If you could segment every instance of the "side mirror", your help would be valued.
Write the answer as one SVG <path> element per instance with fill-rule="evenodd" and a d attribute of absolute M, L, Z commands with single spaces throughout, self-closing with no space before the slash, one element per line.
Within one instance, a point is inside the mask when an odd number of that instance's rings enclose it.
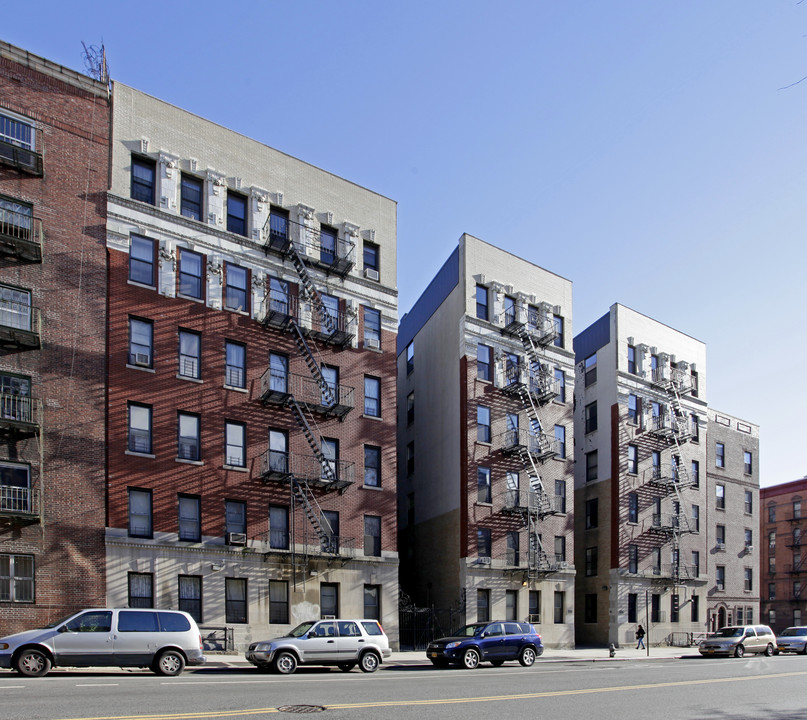
<path fill-rule="evenodd" d="M 57 632 L 60 633 L 68 632 L 68 628 L 67 625 L 63 625 L 58 628 L 57 627 Z"/>

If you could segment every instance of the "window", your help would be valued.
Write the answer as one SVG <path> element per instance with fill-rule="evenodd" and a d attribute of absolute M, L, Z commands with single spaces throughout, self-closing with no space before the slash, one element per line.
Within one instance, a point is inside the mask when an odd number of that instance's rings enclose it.
<path fill-rule="evenodd" d="M 566 481 L 562 479 L 555 479 L 555 498 L 556 502 L 555 509 L 557 512 L 564 513 L 567 511 L 566 506 Z"/>
<path fill-rule="evenodd" d="M 489 622 L 490 618 L 490 597 L 489 590 L 485 589 L 477 589 L 477 622 Z"/>
<path fill-rule="evenodd" d="M 750 475 L 753 471 L 753 466 L 752 453 L 748 451 L 743 451 L 744 469 L 744 473 Z"/>
<path fill-rule="evenodd" d="M 364 346 L 368 348 L 380 349 L 381 331 L 381 315 L 380 311 L 368 307 L 364 307 Z"/>
<path fill-rule="evenodd" d="M 227 228 L 228 232 L 235 233 L 243 236 L 247 236 L 247 199 L 244 195 L 228 190 L 227 195 L 226 209 L 227 213 Z"/>
<path fill-rule="evenodd" d="M 530 590 L 528 598 L 529 608 L 529 615 L 528 622 L 541 623 L 541 591 L 535 590 Z"/>
<path fill-rule="evenodd" d="M 230 387 L 239 388 L 246 388 L 246 349 L 244 345 L 226 340 L 225 345 L 225 385 Z"/>
<path fill-rule="evenodd" d="M 768 506 L 768 522 L 772 523 L 777 521 L 776 520 L 776 509 L 775 505 L 772 505 Z"/>
<path fill-rule="evenodd" d="M 321 583 L 320 588 L 320 599 L 321 617 L 339 617 L 339 601 L 338 584 L 334 583 Z"/>
<path fill-rule="evenodd" d="M 243 423 L 225 422 L 225 465 L 233 467 L 246 467 L 246 427 Z"/>
<path fill-rule="evenodd" d="M 639 420 L 639 398 L 634 394 L 630 394 L 628 397 L 628 421 L 633 424 L 638 424 Z"/>
<path fill-rule="evenodd" d="M 595 352 L 584 360 L 584 386 L 587 387 L 595 383 L 597 379 L 597 356 Z"/>
<path fill-rule="evenodd" d="M 379 245 L 369 242 L 363 242 L 363 266 L 365 273 L 365 277 L 370 277 L 373 279 L 378 279 L 379 263 Z M 367 270 L 374 271 L 374 274 L 366 272 Z"/>
<path fill-rule="evenodd" d="M 203 285 L 202 280 L 203 276 L 204 260 L 201 254 L 185 249 L 179 249 L 179 294 L 190 298 L 203 299 Z"/>
<path fill-rule="evenodd" d="M 597 575 L 598 569 L 598 549 L 595 545 L 594 547 L 585 548 L 585 575 L 590 577 Z"/>
<path fill-rule="evenodd" d="M 178 513 L 179 517 L 178 522 L 179 531 L 178 536 L 180 541 L 184 541 L 201 542 L 201 499 L 197 496 L 178 495 Z"/>
<path fill-rule="evenodd" d="M 519 532 L 517 531 L 506 531 L 506 564 L 512 566 L 518 566 L 520 563 L 520 547 Z"/>
<path fill-rule="evenodd" d="M 491 557 L 491 531 L 487 528 L 477 528 L 477 557 Z"/>
<path fill-rule="evenodd" d="M 725 509 L 725 486 L 721 484 L 716 484 L 715 488 L 716 492 L 716 509 Z"/>
<path fill-rule="evenodd" d="M 289 624 L 289 616 L 288 582 L 280 580 L 269 580 L 269 624 Z"/>
<path fill-rule="evenodd" d="M 560 368 L 554 368 L 554 376 L 557 383 L 558 393 L 556 400 L 561 403 L 566 403 L 566 391 L 565 372 Z"/>
<path fill-rule="evenodd" d="M 249 313 L 248 292 L 248 272 L 245 268 L 229 263 L 225 263 L 225 299 L 224 304 L 226 309 Z"/>
<path fill-rule="evenodd" d="M 321 440 L 321 452 L 325 459 L 322 469 L 321 479 L 327 481 L 332 481 L 338 479 L 339 469 L 339 440 L 332 438 L 323 438 Z"/>
<path fill-rule="evenodd" d="M 340 531 L 340 519 L 338 511 L 328 511 L 324 510 L 321 517 L 323 527 L 328 537 L 323 541 L 322 545 L 323 549 L 329 552 L 335 553 L 339 553 Z"/>
<path fill-rule="evenodd" d="M 246 533 L 247 528 L 246 523 L 246 503 L 242 501 L 225 500 L 225 533 Z"/>
<path fill-rule="evenodd" d="M 793 519 L 801 519 L 801 500 L 794 500 L 792 504 L 793 510 Z"/>
<path fill-rule="evenodd" d="M 691 480 L 693 484 L 693 487 L 697 488 L 700 487 L 699 461 L 695 460 L 691 460 Z"/>
<path fill-rule="evenodd" d="M 505 593 L 505 621 L 510 622 L 518 622 L 518 591 L 514 590 L 507 590 Z"/>
<path fill-rule="evenodd" d="M 179 370 L 178 375 L 184 378 L 199 379 L 201 368 L 201 337 L 198 333 L 185 330 L 179 330 Z"/>
<path fill-rule="evenodd" d="M 627 452 L 628 450 L 628 473 L 634 474 L 638 474 L 638 447 L 634 445 L 628 445 Z"/>
<path fill-rule="evenodd" d="M 178 433 L 177 458 L 183 460 L 200 461 L 200 421 L 199 416 L 180 412 L 178 415 Z"/>
<path fill-rule="evenodd" d="M 287 506 L 282 506 L 270 505 L 269 510 L 269 540 L 270 548 L 285 550 L 289 549 L 289 510 Z"/>
<path fill-rule="evenodd" d="M 598 451 L 595 450 L 590 452 L 586 453 L 586 483 L 597 479 L 598 469 Z"/>
<path fill-rule="evenodd" d="M 691 506 L 692 518 L 692 529 L 695 533 L 700 531 L 699 518 L 699 505 L 694 504 Z"/>
<path fill-rule="evenodd" d="M 506 352 L 508 353 L 504 353 L 505 361 L 505 384 L 509 386 L 519 381 L 520 377 L 519 358 L 517 354 Z"/>
<path fill-rule="evenodd" d="M 336 249 L 337 247 L 337 229 L 326 225 L 322 225 L 320 231 L 320 262 L 324 264 L 331 265 L 335 262 L 337 255 Z"/>
<path fill-rule="evenodd" d="M 364 515 L 364 556 L 381 557 L 381 520 L 380 516 Z"/>
<path fill-rule="evenodd" d="M 638 545 L 634 544 L 630 544 L 628 547 L 628 572 L 634 574 L 638 573 Z"/>
<path fill-rule="evenodd" d="M 155 242 L 151 239 L 136 235 L 132 235 L 130 239 L 129 270 L 129 280 L 133 282 L 153 287 L 155 286 Z"/>
<path fill-rule="evenodd" d="M 637 617 L 638 593 L 628 593 L 628 623 L 634 624 L 637 623 Z"/>
<path fill-rule="evenodd" d="M 651 622 L 656 623 L 660 622 L 660 618 L 661 614 L 660 609 L 660 595 L 657 593 L 652 593 L 651 596 Z"/>
<path fill-rule="evenodd" d="M 746 548 L 747 548 L 753 545 L 753 531 L 750 529 L 744 529 L 744 541 Z M 795 542 L 795 536 L 794 539 Z"/>
<path fill-rule="evenodd" d="M 373 417 L 380 417 L 380 379 L 369 376 L 365 376 L 364 381 L 364 414 Z"/>
<path fill-rule="evenodd" d="M 415 399 L 414 390 L 407 395 L 406 415 L 407 419 L 407 425 L 411 425 L 414 421 L 415 417 Z"/>
<path fill-rule="evenodd" d="M 753 496 L 752 491 L 748 490 L 744 490 L 744 512 L 747 514 L 753 514 Z"/>
<path fill-rule="evenodd" d="M 585 406 L 585 433 L 587 434 L 597 430 L 597 402 L 595 401 Z"/>
<path fill-rule="evenodd" d="M 4 111 L 0 116 L 0 142 L 33 151 L 35 150 L 36 131 L 32 123 L 21 118 L 12 117 Z"/>
<path fill-rule="evenodd" d="M 271 315 L 275 314 L 283 316 L 287 316 L 291 315 L 290 308 L 289 283 L 270 276 L 269 283 L 268 307 Z"/>
<path fill-rule="evenodd" d="M 489 319 L 488 299 L 488 288 L 481 285 L 476 285 L 476 317 L 480 319 L 487 320 Z"/>
<path fill-rule="evenodd" d="M 152 450 L 152 409 L 150 406 L 138 405 L 129 403 L 128 408 L 128 450 L 132 452 L 146 454 L 151 454 Z"/>
<path fill-rule="evenodd" d="M 225 578 L 225 614 L 227 623 L 247 623 L 247 580 L 236 578 Z"/>
<path fill-rule="evenodd" d="M 585 528 L 590 529 L 598 527 L 598 498 L 593 498 L 585 501 Z"/>
<path fill-rule="evenodd" d="M 650 558 L 651 556 L 651 570 L 654 575 L 661 575 L 661 549 L 657 547 L 651 548 Z"/>
<path fill-rule="evenodd" d="M 479 343 L 477 346 L 477 378 L 481 380 L 490 381 L 492 380 L 492 348 L 486 345 Z"/>
<path fill-rule="evenodd" d="M 180 195 L 180 212 L 182 216 L 201 221 L 202 213 L 203 183 L 201 179 L 190 176 L 183 173 L 181 178 Z"/>
<path fill-rule="evenodd" d="M 744 568 L 744 590 L 750 593 L 753 589 L 753 568 Z"/>
<path fill-rule="evenodd" d="M 131 608 L 151 608 L 154 606 L 153 599 L 153 575 L 149 573 L 128 572 L 128 606 Z"/>
<path fill-rule="evenodd" d="M 153 160 L 133 156 L 131 159 L 131 199 L 155 205 L 155 198 L 156 164 Z"/>
<path fill-rule="evenodd" d="M 636 355 L 636 348 L 632 345 L 627 345 L 627 357 L 628 373 L 633 374 L 637 374 Z"/>
<path fill-rule="evenodd" d="M 153 367 L 153 325 L 152 321 L 138 319 L 129 317 L 129 347 L 127 363 L 130 365 L 149 368 Z"/>
<path fill-rule="evenodd" d="M 478 442 L 491 443 L 491 425 L 490 408 L 482 405 L 477 405 L 477 438 Z"/>
<path fill-rule="evenodd" d="M 554 624 L 564 624 L 565 608 L 565 593 L 562 591 L 554 591 Z"/>
<path fill-rule="evenodd" d="M 196 576 L 178 575 L 178 610 L 189 613 L 197 623 L 203 622 L 202 611 L 202 577 Z"/>
<path fill-rule="evenodd" d="M 776 624 L 776 613 L 775 609 L 769 609 L 768 612 L 768 625 L 772 626 Z"/>
<path fill-rule="evenodd" d="M 152 538 L 152 491 L 130 488 L 128 491 L 129 521 L 128 535 L 132 537 L 139 537 Z"/>
<path fill-rule="evenodd" d="M 414 369 L 414 342 L 410 342 L 406 348 L 406 367 L 407 375 L 411 373 Z"/>
<path fill-rule="evenodd" d="M 555 438 L 558 457 L 566 459 L 566 431 L 565 426 L 555 425 L 554 429 L 555 433 Z"/>
<path fill-rule="evenodd" d="M 285 249 L 288 242 L 289 235 L 288 231 L 289 225 L 289 214 L 287 210 L 273 206 L 270 207 L 270 233 L 269 242 L 271 247 Z"/>
<path fill-rule="evenodd" d="M 414 472 L 415 464 L 415 448 L 414 441 L 412 441 L 407 444 L 406 451 L 406 460 L 407 474 L 411 476 Z"/>
<path fill-rule="evenodd" d="M 21 464 L 6 462 L 0 462 L 0 511 L 8 512 L 19 511 L 30 513 L 34 508 L 32 504 L 32 495 L 30 485 L 30 466 L 26 464 Z"/>
<path fill-rule="evenodd" d="M 288 391 L 288 357 L 274 352 L 270 352 L 269 359 L 270 376 L 269 379 L 269 387 L 272 392 L 286 394 Z M 324 379 L 329 380 L 325 377 L 326 371 L 326 366 L 321 366 Z M 334 394 L 336 393 L 336 381 L 332 386 L 329 384 Z"/>
<path fill-rule="evenodd" d="M 793 625 L 798 626 L 802 625 L 802 613 L 801 609 L 793 609 Z"/>
<path fill-rule="evenodd" d="M 700 551 L 691 551 L 691 558 L 693 573 L 693 575 L 696 579 L 700 574 Z"/>
<path fill-rule="evenodd" d="M 719 524 L 716 527 L 716 543 L 719 545 L 725 545 L 725 525 Z"/>
<path fill-rule="evenodd" d="M 555 536 L 554 541 L 555 560 L 558 562 L 566 562 L 566 540 L 565 536 Z"/>
<path fill-rule="evenodd" d="M 489 468 L 484 468 L 480 467 L 477 469 L 478 487 L 478 495 L 477 500 L 481 503 L 491 503 L 491 472 Z"/>
<path fill-rule="evenodd" d="M 715 450 L 715 466 L 718 468 L 725 468 L 725 448 L 723 443 L 716 443 Z"/>
<path fill-rule="evenodd" d="M 697 414 L 692 413 L 690 416 L 690 426 L 691 438 L 693 442 L 699 442 L 699 422 Z"/>
<path fill-rule="evenodd" d="M 555 333 L 555 337 L 553 342 L 554 346 L 563 348 L 565 344 L 564 331 L 564 320 L 562 316 L 558 315 L 553 315 L 553 322 Z"/>
<path fill-rule="evenodd" d="M 381 589 L 379 585 L 375 585 L 365 584 L 363 596 L 363 618 L 377 620 L 381 621 L 380 601 Z"/>
<path fill-rule="evenodd" d="M 768 573 L 772 575 L 776 573 L 776 563 L 775 556 L 769 556 L 768 561 Z"/>
<path fill-rule="evenodd" d="M 368 487 L 381 487 L 381 478 L 380 474 L 381 468 L 381 448 L 376 446 L 364 445 L 364 485 Z"/>
<path fill-rule="evenodd" d="M 0 554 L 0 602 L 25 603 L 33 603 L 35 599 L 34 557 L 28 555 Z"/>

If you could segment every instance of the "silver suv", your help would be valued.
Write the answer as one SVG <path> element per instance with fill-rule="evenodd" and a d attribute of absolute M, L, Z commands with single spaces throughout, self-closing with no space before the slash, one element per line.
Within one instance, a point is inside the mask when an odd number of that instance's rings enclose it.
<path fill-rule="evenodd" d="M 391 656 L 388 639 L 377 620 L 359 619 L 354 620 L 325 620 L 304 622 L 292 630 L 288 635 L 270 640 L 251 643 L 245 655 L 246 659 L 262 671 L 272 670 L 284 674 L 294 673 L 298 665 L 317 665 L 336 666 L 346 673 L 358 664 L 361 670 L 368 673 L 375 672 L 384 658 Z"/>
<path fill-rule="evenodd" d="M 21 632 L 0 639 L 0 668 L 14 668 L 23 675 L 35 677 L 46 675 L 52 666 L 88 667 L 93 666 L 132 667 L 150 667 L 154 673 L 171 676 L 179 675 L 186 665 L 199 665 L 206 661 L 202 648 L 201 634 L 193 618 L 185 612 L 168 610 L 144 609 L 87 609 L 38 629 Z"/>
<path fill-rule="evenodd" d="M 763 653 L 768 656 L 773 655 L 777 648 L 777 641 L 770 627 L 758 625 L 759 626 L 725 626 L 701 642 L 699 649 L 700 654 L 705 656 L 722 654 L 741 658 L 746 653 Z"/>

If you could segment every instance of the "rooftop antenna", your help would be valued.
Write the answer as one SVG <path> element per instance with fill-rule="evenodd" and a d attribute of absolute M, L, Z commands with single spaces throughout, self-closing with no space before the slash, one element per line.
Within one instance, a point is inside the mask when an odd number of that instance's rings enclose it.
<path fill-rule="evenodd" d="M 88 46 L 82 40 L 82 45 L 84 49 L 84 62 L 87 74 L 102 83 L 109 84 L 109 68 L 106 58 L 105 47 L 102 42 L 101 46 L 92 45 Z"/>

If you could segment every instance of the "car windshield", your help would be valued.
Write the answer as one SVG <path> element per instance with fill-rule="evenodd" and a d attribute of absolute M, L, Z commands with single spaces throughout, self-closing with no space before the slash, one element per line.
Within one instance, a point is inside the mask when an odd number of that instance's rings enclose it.
<path fill-rule="evenodd" d="M 480 634 L 487 624 L 471 624 L 463 627 L 456 631 L 452 636 L 459 637 L 473 637 Z"/>
<path fill-rule="evenodd" d="M 745 635 L 744 628 L 740 627 L 725 627 L 715 632 L 715 637 L 719 638 L 738 637 Z"/>
<path fill-rule="evenodd" d="M 780 633 L 780 637 L 791 636 L 807 636 L 807 627 L 794 627 L 792 628 L 788 628 Z"/>
<path fill-rule="evenodd" d="M 76 613 L 72 613 L 62 617 L 48 624 L 43 626 L 38 629 L 49 629 L 54 628 L 64 623 L 76 615 Z"/>
<path fill-rule="evenodd" d="M 288 633 L 287 637 L 301 637 L 306 634 L 315 623 L 313 621 L 309 621 L 301 624 L 296 627 Z"/>

